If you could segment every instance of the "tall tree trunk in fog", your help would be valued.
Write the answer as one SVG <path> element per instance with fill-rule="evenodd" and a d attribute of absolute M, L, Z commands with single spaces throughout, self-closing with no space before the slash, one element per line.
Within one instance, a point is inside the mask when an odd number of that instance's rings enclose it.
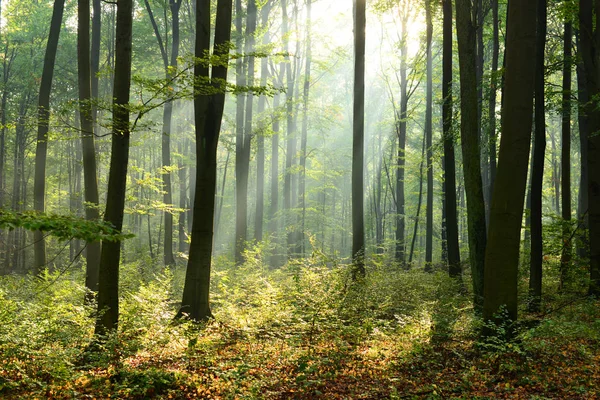
<path fill-rule="evenodd" d="M 571 260 L 572 247 L 571 242 L 571 169 L 570 161 L 571 145 L 571 95 L 572 73 L 572 24 L 568 20 L 564 25 L 564 49 L 563 72 L 562 113 L 562 135 L 561 158 L 561 193 L 563 228 L 561 262 L 561 284 L 565 284 L 568 279 Z"/>
<path fill-rule="evenodd" d="M 84 196 L 86 203 L 85 211 L 87 220 L 96 220 L 100 218 L 98 206 L 99 199 L 96 169 L 96 154 L 94 141 L 95 123 L 94 111 L 95 107 L 93 103 L 95 98 L 93 90 L 93 70 L 91 59 L 94 58 L 90 52 L 90 5 L 89 0 L 78 0 L 78 78 L 80 107 L 79 114 L 81 131 L 84 178 Z M 86 246 L 86 275 L 85 286 L 90 291 L 95 293 L 98 289 L 98 279 L 101 244 L 97 242 L 88 242 Z M 96 80 L 96 97 L 97 93 L 97 78 Z M 95 15 L 95 19 L 100 17 Z M 90 300 L 89 296 L 85 298 Z"/>
<path fill-rule="evenodd" d="M 363 172 L 364 164 L 364 103 L 365 81 L 365 41 L 366 19 L 366 0 L 356 0 L 354 4 L 354 49 L 355 53 L 354 64 L 354 79 L 353 128 L 352 175 L 352 232 L 353 236 L 352 245 L 353 275 L 354 279 L 365 275 L 364 259 L 365 255 L 364 212 L 363 198 L 364 192 Z"/>
<path fill-rule="evenodd" d="M 239 197 L 236 197 L 237 205 L 246 208 L 243 212 L 246 216 L 246 229 L 247 231 L 248 187 L 248 178 L 250 166 L 250 150 L 251 140 L 253 133 L 253 94 L 251 91 L 246 94 L 244 132 L 244 144 L 245 144 L 243 157 L 243 171 L 239 171 L 245 175 L 241 176 L 236 175 L 236 181 L 240 178 L 243 185 L 239 194 L 244 196 L 243 202 L 240 202 Z M 247 7 L 247 12 L 245 42 L 245 52 L 248 58 L 247 67 L 247 86 L 254 86 L 255 62 L 255 57 L 250 54 L 255 50 L 255 34 L 257 23 L 257 8 L 255 0 L 248 0 Z"/>
<path fill-rule="evenodd" d="M 493 24 L 492 57 L 490 84 L 490 89 L 488 108 L 488 131 L 487 135 L 488 143 L 489 182 L 488 183 L 487 193 L 488 201 L 492 196 L 493 188 L 496 172 L 496 103 L 496 98 L 498 86 L 499 43 L 499 21 L 498 0 L 491 0 L 490 4 L 492 11 Z M 487 215 L 487 220 L 489 220 L 489 206 L 486 210 Z"/>
<path fill-rule="evenodd" d="M 469 255 L 474 294 L 474 300 L 475 308 L 479 310 L 483 304 L 483 275 L 486 241 L 486 229 L 485 212 L 482 183 L 480 168 L 480 144 L 478 131 L 477 108 L 476 57 L 475 28 L 472 16 L 471 0 L 456 0 L 456 17 L 460 74 L 461 112 L 461 139 L 467 208 L 469 247 Z"/>
<path fill-rule="evenodd" d="M 180 36 L 179 29 L 179 11 L 182 0 L 169 0 L 169 6 L 171 14 L 171 28 L 172 32 L 171 39 L 170 59 L 161 34 L 158 27 L 148 0 L 145 0 L 145 5 L 149 15 L 160 50 L 165 70 L 165 79 L 170 80 L 173 76 L 173 71 L 177 66 L 178 61 Z M 161 139 L 161 151 L 162 169 L 161 174 L 163 182 L 163 201 L 167 206 L 171 206 L 173 202 L 170 166 L 171 168 L 171 140 L 173 105 L 173 99 L 171 98 L 165 102 L 163 109 L 163 125 Z M 163 260 L 165 265 L 173 265 L 175 261 L 173 253 L 173 215 L 171 211 L 164 211 L 164 237 Z"/>
<path fill-rule="evenodd" d="M 398 139 L 397 170 L 396 175 L 396 206 L 395 237 L 396 241 L 395 252 L 395 259 L 403 266 L 406 261 L 406 241 L 405 226 L 406 222 L 405 213 L 405 192 L 404 188 L 405 182 L 405 163 L 406 137 L 408 110 L 408 84 L 407 80 L 408 34 L 408 11 L 406 10 L 407 4 L 404 3 L 400 32 L 400 63 L 399 67 L 400 83 L 400 114 L 396 116 L 396 128 Z"/>
<path fill-rule="evenodd" d="M 55 0 L 53 10 L 45 56 L 40 86 L 38 108 L 38 128 L 36 144 L 34 187 L 34 210 L 41 212 L 45 212 L 45 190 L 47 146 L 50 117 L 50 95 L 52 84 L 56 54 L 61 27 L 65 1 L 63 0 Z M 40 273 L 46 265 L 46 252 L 44 234 L 40 231 L 34 231 L 34 266 L 36 274 Z"/>
<path fill-rule="evenodd" d="M 589 130 L 587 145 L 588 199 L 588 212 L 590 255 L 590 294 L 600 296 L 600 135 L 594 133 L 600 132 L 600 112 L 594 102 L 587 102 L 585 106 Z M 587 85 L 589 98 L 593 99 L 600 95 L 600 26 L 592 22 L 600 17 L 600 0 L 580 0 L 579 22 L 580 26 L 581 55 L 583 60 L 585 75 L 585 81 Z"/>
<path fill-rule="evenodd" d="M 264 146 L 265 136 L 266 120 L 263 115 L 266 105 L 266 98 L 263 94 L 259 98 L 257 113 L 262 119 L 261 131 L 257 136 L 257 154 L 256 158 L 257 166 L 257 194 L 255 220 L 255 229 L 254 236 L 256 241 L 263 241 L 264 201 L 264 192 L 265 152 Z M 261 8 L 261 21 L 262 29 L 266 29 L 263 35 L 262 46 L 268 46 L 270 39 L 268 28 L 268 19 L 272 1 L 268 0 Z M 269 74 L 268 67 L 268 61 L 267 57 L 261 57 L 261 79 L 260 84 L 263 88 L 266 86 Z"/>
<path fill-rule="evenodd" d="M 301 223 L 299 235 L 300 254 L 304 255 L 305 232 L 306 216 L 306 167 L 307 145 L 308 123 L 308 104 L 311 79 L 311 60 L 312 56 L 311 27 L 311 0 L 307 0 L 306 33 L 305 77 L 303 91 L 303 109 L 302 132 L 301 140 L 300 163 L 301 167 L 299 185 L 299 196 L 301 212 Z"/>
<path fill-rule="evenodd" d="M 241 92 L 236 95 L 236 153 L 235 170 L 236 178 L 235 182 L 236 194 L 236 214 L 235 237 L 235 262 L 239 265 L 243 263 L 243 253 L 247 236 L 247 194 L 248 172 L 248 164 L 246 161 L 247 146 L 251 145 L 244 128 L 244 117 L 246 94 Z M 244 49 L 243 46 L 244 37 L 243 30 L 243 19 L 242 0 L 236 0 L 235 4 L 236 16 L 235 20 L 236 34 L 236 50 L 238 54 L 242 54 Z M 244 64 L 244 57 L 238 57 L 236 61 L 236 85 L 242 87 L 246 85 L 246 78 Z"/>
<path fill-rule="evenodd" d="M 579 187 L 578 206 L 577 217 L 579 221 L 577 255 L 581 258 L 587 258 L 589 255 L 588 249 L 589 245 L 587 234 L 588 225 L 588 169 L 588 148 L 589 126 L 585 108 L 589 100 L 589 96 L 583 63 L 579 57 L 577 64 L 576 72 L 577 74 L 578 98 L 578 119 L 580 151 L 580 166 L 581 166 Z M 577 41 L 577 52 L 581 53 L 580 49 L 581 45 L 580 35 L 578 31 L 576 35 Z"/>
<path fill-rule="evenodd" d="M 181 308 L 177 315 L 178 319 L 185 314 L 195 321 L 207 320 L 212 316 L 209 301 L 210 278 L 213 242 L 213 231 L 217 169 L 217 149 L 225 98 L 225 81 L 227 77 L 227 62 L 213 66 L 211 80 L 213 86 L 223 91 L 209 96 L 203 95 L 201 90 L 195 89 L 194 100 L 196 139 L 196 166 L 197 170 L 196 191 L 194 198 L 194 218 L 192 224 L 192 235 Z M 232 0 L 218 0 L 214 41 L 214 54 L 227 59 L 229 51 L 224 44 L 230 41 L 232 16 Z M 210 2 L 198 2 L 196 14 L 196 33 L 195 56 L 200 58 L 210 49 Z M 200 63 L 195 65 L 194 76 L 199 81 L 209 79 L 209 67 Z"/>
<path fill-rule="evenodd" d="M 433 159 L 432 124 L 433 92 L 432 49 L 431 51 L 433 29 L 431 11 L 431 0 L 426 0 L 425 9 L 426 7 L 426 50 L 427 54 L 426 67 L 427 80 L 426 99 L 425 124 L 427 177 L 427 195 L 426 218 L 426 235 L 425 258 L 425 271 L 432 271 L 433 231 Z"/>
<path fill-rule="evenodd" d="M 110 167 L 108 182 L 106 211 L 103 220 L 113 225 L 118 232 L 122 230 L 129 151 L 130 130 L 129 121 L 129 102 L 131 78 L 133 4 L 133 0 L 117 0 L 117 17 L 115 52 L 115 69 L 114 74 L 112 140 Z M 103 335 L 117 328 L 119 311 L 119 295 L 118 291 L 120 254 L 121 246 L 120 241 L 103 241 L 102 247 L 99 274 L 98 297 L 98 317 L 95 331 L 95 335 Z"/>
<path fill-rule="evenodd" d="M 453 106 L 452 91 L 452 47 L 453 42 L 452 31 L 452 0 L 443 0 L 443 80 L 442 84 L 443 98 L 443 134 L 444 156 L 444 201 L 446 224 L 447 254 L 448 260 L 449 274 L 452 278 L 461 276 L 460 256 L 458 236 L 458 226 L 456 200 L 456 187 L 455 178 L 456 172 L 455 161 L 454 140 L 452 128 L 452 110 Z"/>
<path fill-rule="evenodd" d="M 426 138 L 424 135 L 423 139 L 421 159 L 419 170 L 419 192 L 416 212 L 414 226 L 412 239 L 410 249 L 408 264 L 410 266 L 413 260 L 414 250 L 417 236 L 420 217 L 420 212 L 422 203 L 423 191 L 423 174 L 424 158 L 426 154 Z"/>
<path fill-rule="evenodd" d="M 529 293 L 529 309 L 533 312 L 539 312 L 541 304 L 543 248 L 542 233 L 542 195 L 546 140 L 544 79 L 545 63 L 546 26 L 547 10 L 546 0 L 536 0 L 538 9 L 537 22 L 537 31 L 535 55 L 535 69 L 534 86 L 535 96 L 534 147 L 532 161 L 530 199 L 530 217 L 531 237 Z"/>
<path fill-rule="evenodd" d="M 292 179 L 294 162 L 296 150 L 295 128 L 293 111 L 294 107 L 295 79 L 292 69 L 292 62 L 288 54 L 286 57 L 286 79 L 287 83 L 286 100 L 287 132 L 284 183 L 283 193 L 284 201 L 283 207 L 285 215 L 285 225 L 287 232 L 287 251 L 289 257 L 295 246 L 295 229 L 289 229 L 293 226 L 292 207 Z M 282 30 L 285 54 L 289 52 L 289 44 L 288 31 L 289 33 L 287 6 L 287 0 L 281 2 L 282 10 Z"/>
<path fill-rule="evenodd" d="M 536 28 L 535 24 L 537 4 L 529 0 L 512 0 L 507 20 L 505 87 L 505 99 L 502 111 L 502 126 L 497 175 L 491 204 L 489 238 L 486 251 L 485 264 L 484 303 L 483 315 L 486 320 L 493 320 L 501 307 L 506 307 L 509 319 L 517 320 L 517 289 L 520 239 L 531 137 L 532 114 L 535 64 L 531 62 L 531 55 L 535 54 L 536 38 Z"/>

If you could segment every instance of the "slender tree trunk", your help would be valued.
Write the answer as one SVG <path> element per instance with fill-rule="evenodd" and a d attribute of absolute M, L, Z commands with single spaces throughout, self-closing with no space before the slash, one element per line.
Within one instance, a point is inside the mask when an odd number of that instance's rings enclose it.
<path fill-rule="evenodd" d="M 356 0 L 354 12 L 354 49 L 355 53 L 354 66 L 354 80 L 353 129 L 352 174 L 352 231 L 353 235 L 352 246 L 353 274 L 354 279 L 365 275 L 366 271 L 364 265 L 365 251 L 364 216 L 364 185 L 363 181 L 364 161 L 364 112 L 365 72 L 365 46 L 366 14 L 366 0 Z"/>
<path fill-rule="evenodd" d="M 98 206 L 99 200 L 96 172 L 96 152 L 94 142 L 94 109 L 93 102 L 97 95 L 97 78 L 96 82 L 96 94 L 93 93 L 93 81 L 92 72 L 93 68 L 91 62 L 92 57 L 90 53 L 90 7 L 89 0 L 78 0 L 78 73 L 79 95 L 80 106 L 79 113 L 81 130 L 84 179 L 84 196 L 87 204 L 86 209 L 86 220 L 99 220 Z M 86 248 L 86 279 L 85 284 L 90 294 L 98 291 L 98 277 L 100 254 L 100 242 L 88 242 Z M 91 296 L 87 296 L 86 300 L 91 300 Z M 100 18 L 94 14 L 94 18 Z"/>
<path fill-rule="evenodd" d="M 589 257 L 589 243 L 587 235 L 587 230 L 589 226 L 588 219 L 588 159 L 588 148 L 589 126 L 588 119 L 585 108 L 589 100 L 589 94 L 587 86 L 583 62 L 580 58 L 577 64 L 576 74 L 577 72 L 578 98 L 578 119 L 580 150 L 580 163 L 581 167 L 579 187 L 578 210 L 577 214 L 580 226 L 579 227 L 577 253 L 578 257 L 583 258 Z M 577 50 L 580 54 L 581 42 L 579 39 L 580 35 L 577 31 Z"/>
<path fill-rule="evenodd" d="M 211 318 L 209 298 L 213 237 L 217 167 L 217 149 L 225 98 L 225 88 L 220 85 L 227 78 L 227 64 L 212 66 L 212 83 L 223 92 L 209 96 L 196 89 L 194 99 L 197 156 L 196 161 L 197 170 L 196 191 L 194 203 L 194 218 L 192 224 L 192 238 L 181 307 L 177 315 L 178 319 L 185 314 L 194 321 L 202 321 Z M 232 0 L 218 0 L 214 41 L 214 54 L 225 58 L 229 56 L 224 44 L 229 42 L 231 33 Z M 196 33 L 195 56 L 202 57 L 210 48 L 210 2 L 198 2 L 196 16 Z M 209 79 L 208 67 L 198 63 L 194 70 L 195 79 Z"/>
<path fill-rule="evenodd" d="M 490 4 L 492 9 L 493 23 L 492 66 L 491 64 L 490 95 L 488 106 L 488 145 L 489 167 L 489 182 L 487 194 L 489 200 L 491 200 L 496 173 L 496 144 L 497 140 L 496 129 L 496 100 L 498 85 L 499 44 L 499 21 L 498 0 L 491 0 Z M 489 220 L 489 206 L 486 210 L 488 216 L 487 220 Z"/>
<path fill-rule="evenodd" d="M 246 145 L 247 139 L 244 127 L 244 117 L 246 94 L 240 92 L 236 97 L 236 157 L 235 166 L 236 208 L 235 243 L 235 261 L 238 266 L 244 262 L 243 255 L 244 248 L 247 236 L 247 190 L 248 168 L 246 164 Z M 243 51 L 243 43 L 244 39 L 243 30 L 243 21 L 242 17 L 243 13 L 241 0 L 235 0 L 235 4 L 236 16 L 235 20 L 236 34 L 236 49 L 240 55 Z M 243 57 L 239 57 L 236 61 L 236 85 L 242 87 L 246 85 L 246 80 Z"/>
<path fill-rule="evenodd" d="M 461 276 L 460 256 L 458 236 L 458 225 L 456 199 L 456 186 L 455 179 L 456 171 L 455 162 L 454 139 L 452 129 L 452 110 L 453 106 L 452 91 L 452 46 L 453 42 L 452 31 L 452 0 L 443 0 L 443 110 L 444 180 L 444 205 L 446 224 L 447 254 L 448 260 L 449 274 L 452 278 Z"/>
<path fill-rule="evenodd" d="M 308 112 L 309 98 L 311 79 L 312 40 L 311 33 L 311 10 L 312 0 L 307 0 L 306 33 L 305 78 L 303 92 L 303 108 L 302 131 L 301 142 L 300 161 L 301 173 L 299 181 L 299 194 L 301 213 L 301 225 L 299 235 L 300 254 L 303 256 L 305 251 L 304 247 L 306 234 L 305 232 L 306 226 L 306 171 L 307 146 L 308 124 Z"/>
<path fill-rule="evenodd" d="M 491 205 L 489 239 L 485 255 L 485 272 L 483 317 L 487 320 L 494 320 L 502 307 L 506 307 L 507 318 L 514 321 L 517 317 L 517 280 L 520 237 L 530 149 L 535 65 L 531 61 L 531 55 L 535 53 L 536 26 L 530 22 L 536 19 L 537 3 L 529 0 L 512 0 L 507 21 L 505 88 L 505 100 L 502 112 L 502 131 L 497 176 Z"/>
<path fill-rule="evenodd" d="M 600 135 L 592 133 L 600 132 L 600 112 L 594 102 L 588 102 L 585 106 L 589 129 L 589 134 L 587 142 L 588 202 L 588 211 L 590 254 L 590 282 L 589 293 L 597 297 L 600 296 Z M 600 28 L 597 24 L 593 24 L 594 18 L 598 19 L 600 15 L 600 0 L 580 0 L 579 21 L 581 37 L 581 54 L 584 66 L 586 82 L 590 99 L 593 99 L 600 95 Z"/>
<path fill-rule="evenodd" d="M 423 139 L 422 152 L 421 157 L 419 179 L 419 193 L 417 205 L 417 211 L 416 211 L 414 227 L 409 256 L 408 264 L 409 268 L 412 263 L 414 251 L 417 235 L 418 230 L 423 193 L 423 173 L 424 159 L 426 152 L 426 139 L 424 135 Z"/>
<path fill-rule="evenodd" d="M 571 143 L 571 95 L 572 73 L 572 26 L 571 22 L 565 22 L 564 27 L 564 45 L 563 76 L 562 113 L 562 135 L 561 158 L 561 191 L 563 230 L 561 260 L 561 285 L 563 286 L 569 279 L 569 274 L 572 254 L 571 233 L 571 167 L 570 163 Z"/>
<path fill-rule="evenodd" d="M 534 90 L 535 94 L 535 123 L 534 149 L 532 161 L 531 184 L 530 224 L 531 228 L 530 272 L 529 289 L 529 309 L 533 312 L 538 312 L 541 306 L 543 250 L 542 209 L 542 195 L 546 140 L 545 115 L 545 103 L 544 84 L 545 63 L 546 23 L 547 8 L 546 0 L 536 0 L 538 9 L 537 22 L 537 36 L 536 41 Z"/>
<path fill-rule="evenodd" d="M 426 234 L 425 257 L 425 271 L 432 272 L 433 232 L 433 157 L 432 124 L 433 92 L 432 86 L 433 84 L 432 58 L 431 52 L 433 28 L 431 12 L 431 0 L 426 0 L 426 31 L 427 36 L 426 40 L 427 54 L 427 78 L 425 123 L 427 176 L 427 195 L 426 218 Z"/>
<path fill-rule="evenodd" d="M 52 84 L 57 47 L 61 29 L 65 0 L 55 0 L 53 10 L 45 56 L 39 93 L 38 114 L 38 128 L 36 146 L 35 166 L 34 189 L 34 209 L 39 212 L 45 212 L 45 190 L 47 147 L 50 116 L 50 95 Z M 41 231 L 34 231 L 34 261 L 35 273 L 39 275 L 46 266 L 46 251 L 44 235 Z"/>
<path fill-rule="evenodd" d="M 264 149 L 265 137 L 264 132 L 267 124 L 263 122 L 261 127 L 261 131 L 257 136 L 257 198 L 255 218 L 255 231 L 254 236 L 256 241 L 263 241 L 264 202 L 264 191 L 265 155 L 265 147 Z M 262 28 L 267 30 L 263 35 L 262 46 L 268 45 L 270 38 L 268 30 L 268 19 L 272 1 L 268 0 L 261 8 L 261 22 Z M 261 87 L 266 86 L 269 75 L 268 66 L 268 59 L 265 57 L 261 57 Z M 265 112 L 266 103 L 266 97 L 262 94 L 259 99 L 257 112 L 260 117 Z"/>
<path fill-rule="evenodd" d="M 461 106 L 461 139 L 465 187 L 467 203 L 467 212 L 470 262 L 474 294 L 474 302 L 476 310 L 480 310 L 483 304 L 483 274 L 486 243 L 486 229 L 485 212 L 482 183 L 480 168 L 480 147 L 478 130 L 477 109 L 476 56 L 475 29 L 470 0 L 456 0 L 456 17 L 459 55 Z"/>
<path fill-rule="evenodd" d="M 129 122 L 129 102 L 131 78 L 133 4 L 133 0 L 117 0 L 117 17 L 115 52 L 114 90 L 111 158 L 108 185 L 106 210 L 104 217 L 105 221 L 112 224 L 119 233 L 122 229 L 129 150 L 130 129 Z M 104 241 L 102 247 L 99 275 L 98 296 L 98 318 L 96 324 L 95 335 L 103 335 L 117 329 L 119 310 L 119 295 L 118 291 L 120 255 L 121 245 L 120 241 Z"/>
<path fill-rule="evenodd" d="M 400 52 L 400 64 L 399 68 L 400 80 L 400 114 L 396 116 L 396 125 L 398 140 L 396 183 L 396 228 L 395 237 L 396 241 L 395 256 L 396 261 L 403 266 L 406 262 L 406 245 L 405 226 L 406 222 L 405 213 L 405 167 L 406 161 L 405 157 L 408 110 L 407 56 L 408 51 L 407 38 L 408 30 L 407 26 L 408 22 L 408 13 L 405 9 L 401 22 L 400 39 L 401 43 Z"/>

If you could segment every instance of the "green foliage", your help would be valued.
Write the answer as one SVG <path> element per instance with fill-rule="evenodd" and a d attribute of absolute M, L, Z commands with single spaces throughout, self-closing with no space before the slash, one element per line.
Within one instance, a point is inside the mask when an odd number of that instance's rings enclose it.
<path fill-rule="evenodd" d="M 121 241 L 132 237 L 135 235 L 119 233 L 110 223 L 103 221 L 91 221 L 81 218 L 68 215 L 61 215 L 44 213 L 32 211 L 20 212 L 16 212 L 4 209 L 0 209 L 0 228 L 12 230 L 16 228 L 23 228 L 32 231 L 38 231 L 47 232 L 51 235 L 63 240 L 80 239 L 90 242 L 105 240 L 108 241 Z"/>

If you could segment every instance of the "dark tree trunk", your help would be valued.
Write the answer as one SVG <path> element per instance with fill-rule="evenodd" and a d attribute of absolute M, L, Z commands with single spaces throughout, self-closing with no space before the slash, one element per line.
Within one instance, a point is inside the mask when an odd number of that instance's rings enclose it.
<path fill-rule="evenodd" d="M 588 194 L 588 212 L 590 255 L 590 282 L 589 293 L 596 296 L 600 296 L 600 134 L 591 134 L 600 131 L 600 112 L 594 102 L 588 102 L 585 106 L 589 129 L 589 134 L 587 142 L 587 164 L 588 180 L 587 184 Z M 588 92 L 590 99 L 593 99 L 600 95 L 600 26 L 593 24 L 594 18 L 598 19 L 600 15 L 600 0 L 580 0 L 579 20 L 581 39 L 581 54 L 583 61 Z"/>
<path fill-rule="evenodd" d="M 570 163 L 571 143 L 571 95 L 572 73 L 572 26 L 571 22 L 565 22 L 564 27 L 564 49 L 563 72 L 562 116 L 562 135 L 561 158 L 561 192 L 563 228 L 561 260 L 561 287 L 569 280 L 569 275 L 572 253 L 571 236 L 571 167 Z"/>
<path fill-rule="evenodd" d="M 530 223 L 531 231 L 530 270 L 529 291 L 529 310 L 533 312 L 539 312 L 541 304 L 543 248 L 542 233 L 542 195 L 546 140 L 545 115 L 544 75 L 545 71 L 545 62 L 544 58 L 546 39 L 546 17 L 547 11 L 546 0 L 537 0 L 538 13 L 537 18 L 537 34 L 536 41 L 534 89 L 535 93 L 535 118 L 534 127 L 535 131 L 533 156 L 532 160 L 531 183 Z"/>
<path fill-rule="evenodd" d="M 489 239 L 485 255 L 485 272 L 483 317 L 487 320 L 494 320 L 501 307 L 506 307 L 507 317 L 514 321 L 517 317 L 517 280 L 520 237 L 530 149 L 535 68 L 535 64 L 531 62 L 531 55 L 535 53 L 536 26 L 530 22 L 536 19 L 537 3 L 529 0 L 512 0 L 507 20 L 505 87 L 505 99 L 502 112 L 502 131 L 497 174 L 491 205 Z"/>
<path fill-rule="evenodd" d="M 181 307 L 176 317 L 187 315 L 194 321 L 203 321 L 212 317 L 209 301 L 210 278 L 213 241 L 213 230 L 217 167 L 217 149 L 225 98 L 224 88 L 221 83 L 227 78 L 227 64 L 212 66 L 212 81 L 214 86 L 224 91 L 210 96 L 202 95 L 200 90 L 195 91 L 194 101 L 196 132 L 196 165 L 197 173 L 194 217 L 192 224 L 192 238 Z M 215 55 L 227 58 L 228 50 L 224 50 L 224 44 L 230 41 L 231 30 L 232 0 L 218 0 L 214 41 Z M 201 58 L 210 48 L 210 2 L 199 2 L 197 6 L 196 21 L 196 35 L 195 56 Z M 197 63 L 194 72 L 196 79 L 209 79 L 209 67 Z"/>
<path fill-rule="evenodd" d="M 365 88 L 364 84 L 365 72 L 365 40 L 366 18 L 366 0 L 356 0 L 354 14 L 354 49 L 355 53 L 354 66 L 354 80 L 353 129 L 352 174 L 352 231 L 353 235 L 352 246 L 353 275 L 355 279 L 366 274 L 364 260 L 365 256 L 364 215 L 364 207 L 363 203 L 364 189 L 363 175 L 364 161 L 364 94 Z"/>
<path fill-rule="evenodd" d="M 45 212 L 45 189 L 47 148 L 50 114 L 50 95 L 52 84 L 57 47 L 61 29 L 65 0 L 55 0 L 53 10 L 45 56 L 40 86 L 38 105 L 38 128 L 36 144 L 34 187 L 34 209 L 39 212 Z M 41 231 L 34 231 L 34 263 L 35 273 L 39 275 L 46 266 L 46 251 L 44 235 Z"/>
<path fill-rule="evenodd" d="M 475 27 L 472 18 L 472 9 L 470 0 L 456 0 L 456 16 L 460 73 L 461 113 L 461 138 L 463 161 L 463 166 L 467 207 L 469 250 L 474 296 L 474 302 L 476 310 L 480 310 L 483 304 L 483 274 L 486 243 L 486 229 L 485 212 L 482 183 L 480 168 L 480 147 L 478 125 L 477 96 Z"/>
<path fill-rule="evenodd" d="M 96 172 L 96 153 L 94 141 L 95 123 L 93 102 L 97 95 L 98 86 L 97 78 L 95 86 L 96 93 L 94 94 L 93 64 L 91 62 L 93 51 L 90 55 L 90 5 L 89 0 L 78 0 L 78 73 L 79 95 L 80 106 L 79 113 L 81 131 L 84 178 L 84 197 L 87 204 L 86 209 L 86 220 L 96 220 L 100 218 L 98 209 L 99 199 Z M 86 248 L 86 275 L 85 286 L 92 293 L 98 291 L 98 280 L 101 242 L 88 242 Z M 94 19 L 99 20 L 99 15 L 94 14 Z M 91 295 L 85 298 L 91 301 Z"/>
<path fill-rule="evenodd" d="M 454 139 L 452 129 L 452 110 L 453 106 L 452 91 L 452 46 L 453 42 L 452 31 L 452 4 L 451 0 L 443 0 L 443 93 L 443 122 L 444 166 L 444 206 L 446 226 L 446 244 L 449 272 L 450 277 L 460 277 L 461 273 L 459 244 L 458 237 L 458 225 L 456 199 L 456 186 L 455 179 L 456 171 L 455 162 Z"/>
<path fill-rule="evenodd" d="M 130 129 L 129 122 L 129 102 L 131 78 L 133 3 L 133 0 L 118 0 L 117 4 L 114 84 L 113 99 L 113 115 L 111 157 L 107 195 L 107 202 L 104 220 L 112 225 L 119 233 L 122 229 L 129 150 Z M 95 335 L 103 335 L 117 329 L 119 310 L 119 295 L 118 291 L 120 254 L 121 246 L 120 241 L 103 241 L 99 273 L 98 298 L 98 313 L 99 317 L 96 322 Z"/>
<path fill-rule="evenodd" d="M 248 173 L 248 166 L 246 162 L 246 148 L 250 143 L 244 128 L 244 117 L 246 94 L 241 91 L 236 97 L 236 158 L 235 162 L 236 214 L 235 237 L 235 261 L 238 266 L 244 262 L 243 253 L 247 236 L 247 195 Z M 235 19 L 236 35 L 235 41 L 237 51 L 240 55 L 244 50 L 243 45 L 244 38 L 243 31 L 243 21 L 242 17 L 243 13 L 241 0 L 235 0 L 236 17 Z M 242 87 L 246 85 L 246 78 L 243 57 L 239 57 L 236 61 L 236 85 Z"/>
<path fill-rule="evenodd" d="M 577 72 L 578 98 L 578 121 L 580 149 L 580 162 L 581 168 L 580 175 L 578 205 L 578 210 L 577 215 L 579 223 L 577 253 L 578 257 L 583 258 L 589 257 L 589 243 L 587 235 L 587 230 L 589 226 L 588 219 L 588 188 L 587 184 L 588 180 L 588 148 L 589 126 L 588 119 L 585 108 L 589 100 L 589 94 L 587 86 L 583 62 L 579 59 L 577 65 L 576 74 Z M 578 54 L 581 52 L 580 48 L 581 44 L 579 39 L 580 35 L 576 33 Z"/>
<path fill-rule="evenodd" d="M 427 181 L 426 229 L 425 262 L 425 271 L 432 272 L 433 231 L 433 153 L 432 130 L 433 86 L 432 55 L 432 40 L 433 28 L 431 12 L 431 0 L 426 0 L 426 32 L 427 71 L 426 108 L 425 125 L 426 147 Z"/>

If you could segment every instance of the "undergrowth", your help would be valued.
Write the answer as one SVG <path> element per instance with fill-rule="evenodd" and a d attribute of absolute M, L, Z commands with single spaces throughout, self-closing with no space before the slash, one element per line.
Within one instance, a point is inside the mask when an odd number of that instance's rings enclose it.
<path fill-rule="evenodd" d="M 174 324 L 173 317 L 179 305 L 185 270 L 181 265 L 170 270 L 140 261 L 125 264 L 122 269 L 119 332 L 110 336 L 92 357 L 83 357 L 93 338 L 95 306 L 84 304 L 83 271 L 73 271 L 69 274 L 48 273 L 42 278 L 7 276 L 0 278 L 0 397 L 15 398 L 247 398 L 465 398 L 594 398 L 598 396 L 600 325 L 600 312 L 597 301 L 556 294 L 545 315 L 527 316 L 536 323 L 509 327 L 517 333 L 511 337 L 497 335 L 495 341 L 480 342 L 477 335 L 481 326 L 470 305 L 471 296 L 460 282 L 450 280 L 442 270 L 432 274 L 417 270 L 406 271 L 384 263 L 370 263 L 365 280 L 353 283 L 348 267 L 316 251 L 310 258 L 294 261 L 275 271 L 265 265 L 259 248 L 247 254 L 247 263 L 237 267 L 222 257 L 214 263 L 211 299 L 215 319 L 200 326 L 185 321 Z"/>

